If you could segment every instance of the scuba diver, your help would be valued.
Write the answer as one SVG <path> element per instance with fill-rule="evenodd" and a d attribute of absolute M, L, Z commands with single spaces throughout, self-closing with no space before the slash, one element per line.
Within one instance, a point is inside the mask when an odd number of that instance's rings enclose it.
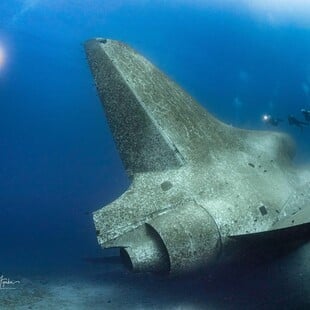
<path fill-rule="evenodd" d="M 289 125 L 295 125 L 295 126 L 300 128 L 301 130 L 305 127 L 303 126 L 306 126 L 310 124 L 305 122 L 300 121 L 292 115 L 289 115 L 288 117 L 288 121 Z"/>
<path fill-rule="evenodd" d="M 306 122 L 310 122 L 310 110 L 302 109 L 301 108 L 301 112 L 304 116 L 304 118 Z"/>
<path fill-rule="evenodd" d="M 275 118 L 270 115 L 266 114 L 265 114 L 262 119 L 264 123 L 265 123 L 272 126 L 278 126 L 279 122 L 283 122 L 283 120 L 279 118 Z"/>

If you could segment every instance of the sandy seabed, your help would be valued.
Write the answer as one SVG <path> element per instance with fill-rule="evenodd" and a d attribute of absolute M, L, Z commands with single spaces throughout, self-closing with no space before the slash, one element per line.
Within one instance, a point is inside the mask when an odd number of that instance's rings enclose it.
<path fill-rule="evenodd" d="M 26 278 L 20 275 L 10 275 L 11 279 L 21 281 L 15 284 L 12 290 L 0 289 L 0 310 L 6 310 L 33 309 L 37 310 L 54 309 L 92 309 L 96 310 L 109 309 L 189 309 L 310 309 L 310 242 L 285 257 L 247 268 L 241 267 L 228 269 L 217 275 L 205 275 L 197 279 L 187 277 L 182 279 L 159 277 L 151 275 L 140 275 L 128 273 L 120 265 L 90 265 L 84 274 L 58 275 L 35 275 Z"/>

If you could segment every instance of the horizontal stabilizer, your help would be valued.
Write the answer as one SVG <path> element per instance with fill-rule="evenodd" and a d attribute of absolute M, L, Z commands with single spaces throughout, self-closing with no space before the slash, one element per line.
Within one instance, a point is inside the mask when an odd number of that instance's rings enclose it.
<path fill-rule="evenodd" d="M 262 232 L 246 234 L 242 235 L 231 236 L 232 239 L 236 240 L 241 241 L 245 244 L 252 245 L 256 247 L 262 247 L 268 244 L 273 245 L 288 245 L 289 243 L 293 244 L 297 242 L 302 242 L 310 240 L 310 227 L 309 214 L 310 208 L 306 208 L 293 215 L 284 217 L 274 225 L 272 226 L 270 230 Z"/>
<path fill-rule="evenodd" d="M 242 261 L 244 263 L 262 262 L 266 260 L 272 259 L 286 255 L 310 241 L 310 223 L 306 223 L 291 227 L 266 231 L 264 232 L 253 233 L 233 236 L 229 238 L 230 242 L 228 260 L 238 256 L 238 261 Z"/>
<path fill-rule="evenodd" d="M 271 230 L 283 229 L 287 228 L 301 225 L 310 224 L 310 206 L 307 208 L 301 209 L 301 210 L 292 215 L 284 217 L 274 225 L 272 226 Z"/>
<path fill-rule="evenodd" d="M 237 240 L 251 241 L 252 239 L 255 243 L 259 240 L 264 241 L 271 240 L 269 241 L 274 240 L 274 241 L 282 239 L 287 241 L 290 240 L 296 240 L 298 239 L 309 240 L 310 236 L 310 222 L 302 224 L 278 229 L 275 229 L 262 232 L 254 233 L 239 235 L 230 236 L 230 238 Z"/>

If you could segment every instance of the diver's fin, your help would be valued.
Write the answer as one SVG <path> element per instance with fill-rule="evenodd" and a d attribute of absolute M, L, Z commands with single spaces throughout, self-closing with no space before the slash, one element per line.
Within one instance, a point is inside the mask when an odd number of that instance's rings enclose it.
<path fill-rule="evenodd" d="M 126 170 L 130 176 L 138 172 L 154 171 L 177 168 L 194 158 L 206 158 L 216 141 L 217 150 L 222 145 L 223 149 L 227 149 L 227 145 L 239 138 L 239 133 L 235 132 L 234 140 L 231 136 L 229 127 L 214 118 L 199 105 L 177 85 L 161 72 L 147 60 L 125 44 L 117 41 L 102 39 L 93 39 L 85 43 L 85 47 L 89 64 L 93 74 L 99 94 L 104 106 L 109 123 Z"/>

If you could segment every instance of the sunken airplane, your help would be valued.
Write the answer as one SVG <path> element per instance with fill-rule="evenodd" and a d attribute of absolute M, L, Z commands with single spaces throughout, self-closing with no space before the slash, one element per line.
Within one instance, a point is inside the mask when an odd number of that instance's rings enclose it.
<path fill-rule="evenodd" d="M 243 130 L 224 124 L 211 115 L 177 85 L 137 52 L 121 42 L 98 38 L 86 42 L 85 47 L 89 64 L 118 149 L 131 183 L 129 189 L 115 201 L 95 212 L 93 216 L 99 244 L 104 248 L 120 248 L 120 254 L 125 265 L 135 272 L 148 272 L 174 274 L 185 274 L 206 269 L 216 263 L 224 262 L 233 257 L 237 258 L 246 255 L 246 243 L 261 247 L 259 251 L 265 251 L 265 246 L 268 242 L 286 244 L 289 237 L 309 239 L 310 213 L 310 168 L 297 170 L 293 165 L 294 143 L 288 136 L 277 132 Z"/>

